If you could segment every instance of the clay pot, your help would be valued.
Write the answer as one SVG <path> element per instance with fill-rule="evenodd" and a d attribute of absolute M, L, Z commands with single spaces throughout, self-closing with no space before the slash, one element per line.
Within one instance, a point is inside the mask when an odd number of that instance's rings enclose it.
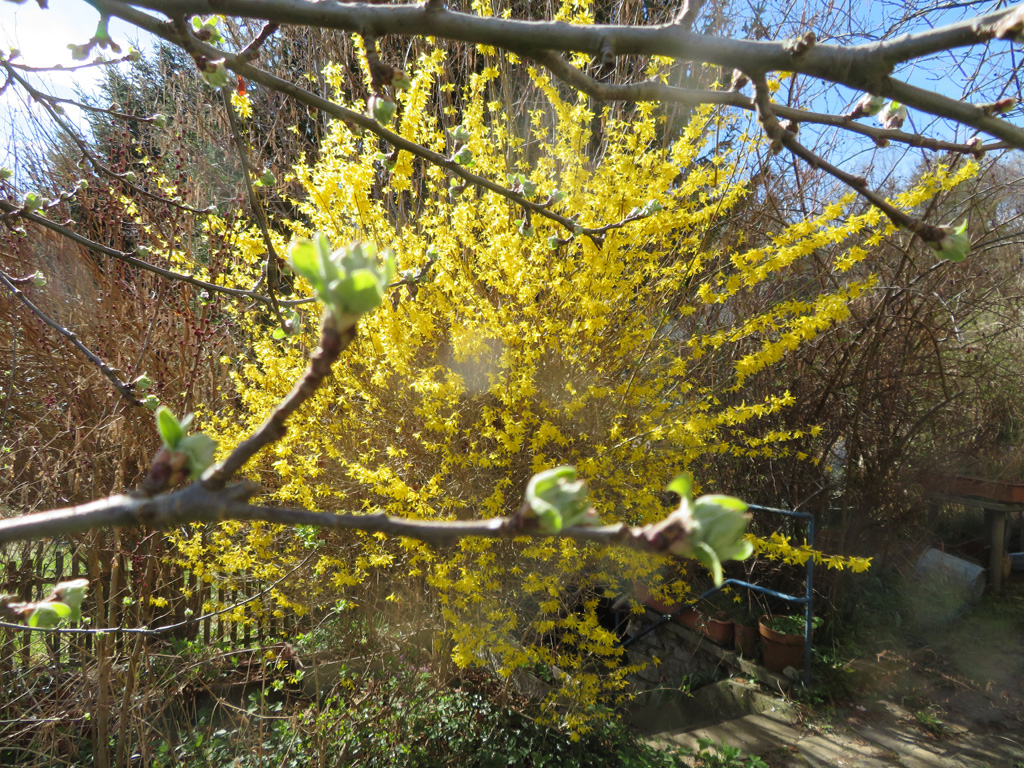
<path fill-rule="evenodd" d="M 781 674 L 786 667 L 801 668 L 803 664 L 805 641 L 804 635 L 782 634 L 770 628 L 765 622 L 772 618 L 766 615 L 759 621 L 759 627 L 764 667 L 770 671 Z"/>
<path fill-rule="evenodd" d="M 710 617 L 702 617 L 701 630 L 705 636 L 714 642 L 720 645 L 727 646 L 731 645 L 733 640 L 733 622 L 725 617 L 724 613 L 719 616 L 714 618 Z"/>
<path fill-rule="evenodd" d="M 657 613 L 666 614 L 670 613 L 678 608 L 678 604 L 671 604 L 657 599 L 652 596 L 647 585 L 640 582 L 634 581 L 634 589 L 637 600 Z"/>
<path fill-rule="evenodd" d="M 741 624 L 737 622 L 734 625 L 734 646 L 735 650 L 741 653 L 744 657 L 751 658 L 755 656 L 758 645 L 758 640 L 760 635 L 758 626 Z"/>
<path fill-rule="evenodd" d="M 675 621 L 681 624 L 691 630 L 695 631 L 699 631 L 702 619 L 700 613 L 693 606 L 688 606 L 682 610 L 673 617 Z"/>

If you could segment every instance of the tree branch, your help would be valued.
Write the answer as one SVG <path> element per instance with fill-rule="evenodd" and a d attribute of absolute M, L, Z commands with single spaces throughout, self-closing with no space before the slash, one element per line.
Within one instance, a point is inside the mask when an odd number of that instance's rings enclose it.
<path fill-rule="evenodd" d="M 661 55 L 682 61 L 699 62 L 743 70 L 747 74 L 789 71 L 888 96 L 883 87 L 895 65 L 940 50 L 949 50 L 985 42 L 994 35 L 993 27 L 1019 9 L 1012 7 L 969 20 L 902 37 L 888 44 L 873 43 L 848 47 L 824 44 L 813 45 L 807 49 L 794 48 L 794 41 L 739 40 L 693 33 L 677 23 L 645 27 L 626 25 L 576 25 L 562 22 L 530 21 L 478 16 L 421 5 L 382 6 L 362 4 L 316 3 L 305 0 L 144 0 L 132 4 L 174 17 L 215 12 L 278 23 L 325 27 L 373 35 L 434 36 L 467 43 L 491 45 L 508 50 L 539 49 L 568 52 L 584 52 L 600 58 L 610 51 L 615 55 Z M 938 102 L 948 107 L 959 102 L 918 101 L 918 95 L 908 91 L 900 101 L 910 107 L 960 121 L 966 116 L 976 120 L 969 110 L 957 109 L 950 113 L 931 111 Z M 1024 148 L 1024 131 L 1003 120 L 994 120 L 979 128 L 1020 148 Z M 108 0 L 87 0 L 103 13 L 122 16 L 124 5 Z"/>
<path fill-rule="evenodd" d="M 312 356 L 307 370 L 290 392 L 255 433 L 238 445 L 223 462 L 207 470 L 203 476 L 203 483 L 210 491 L 222 488 L 247 461 L 264 447 L 281 439 L 286 432 L 285 421 L 293 412 L 312 396 L 322 383 L 330 374 L 332 366 L 342 352 L 350 346 L 356 335 L 356 326 L 354 322 L 347 327 L 339 329 L 332 313 L 324 312 L 319 346 Z"/>
<path fill-rule="evenodd" d="M 27 212 L 21 207 L 0 199 L 0 210 L 7 215 L 13 215 L 44 227 L 93 251 L 168 279 L 185 283 L 202 290 L 266 304 L 270 301 L 268 297 L 250 290 L 227 287 L 205 281 L 148 263 L 126 252 L 119 251 L 91 240 L 49 219 L 34 212 Z M 291 303 L 307 303 L 313 299 L 302 299 Z"/>

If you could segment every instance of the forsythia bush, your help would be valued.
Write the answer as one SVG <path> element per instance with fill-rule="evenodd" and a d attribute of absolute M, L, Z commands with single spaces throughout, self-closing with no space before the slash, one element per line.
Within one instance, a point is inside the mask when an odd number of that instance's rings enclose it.
<path fill-rule="evenodd" d="M 584 227 L 604 226 L 634 214 L 638 219 L 604 233 L 603 242 L 576 235 L 542 216 L 529 217 L 501 196 L 454 184 L 449 175 L 406 154 L 384 155 L 378 142 L 336 123 L 316 162 L 293 169 L 307 194 L 295 235 L 324 232 L 335 245 L 358 239 L 395 250 L 405 284 L 395 288 L 386 304 L 361 321 L 358 339 L 336 367 L 336 375 L 290 423 L 289 434 L 255 467 L 277 501 L 326 510 L 377 511 L 424 519 L 466 519 L 508 514 L 519 506 L 526 480 L 537 471 L 568 462 L 590 481 L 596 508 L 605 522 L 650 523 L 667 513 L 661 490 L 669 479 L 711 451 L 755 455 L 794 448 L 815 430 L 743 438 L 742 425 L 793 404 L 787 391 L 746 402 L 743 386 L 790 352 L 848 316 L 848 305 L 874 284 L 862 261 L 887 226 L 873 209 L 855 214 L 848 198 L 752 247 L 716 232 L 715 225 L 736 210 L 747 194 L 743 162 L 756 138 L 714 155 L 707 139 L 717 130 L 741 131 L 709 112 L 697 111 L 682 129 L 671 131 L 653 106 L 641 103 L 627 120 L 603 112 L 600 152 L 591 150 L 594 115 L 586 100 L 531 72 L 538 109 L 517 113 L 495 96 L 514 62 L 498 58 L 468 79 L 460 110 L 439 107 L 443 54 L 437 50 L 417 62 L 411 88 L 400 95 L 396 129 L 401 135 L 452 157 L 483 176 L 513 185 Z M 629 666 L 595 613 L 600 596 L 624 590 L 632 577 L 657 583 L 659 563 L 624 550 L 598 550 L 569 541 L 465 542 L 449 551 L 434 551 L 416 543 L 234 524 L 177 539 L 183 561 L 205 575 L 243 571 L 273 581 L 307 560 L 301 591 L 282 582 L 275 595 L 295 607 L 337 600 L 368 579 L 419 585 L 443 611 L 457 664 L 489 663 L 508 675 L 517 667 L 556 668 L 565 673 L 551 703 L 570 700 L 576 707 L 552 707 L 570 728 L 583 728 L 589 707 L 620 692 Z M 304 333 L 279 341 L 266 326 L 240 314 L 251 336 L 252 354 L 235 369 L 239 407 L 205 415 L 205 429 L 227 449 L 260 423 L 301 374 L 316 338 L 318 307 L 300 305 Z M 836 253 L 834 285 L 821 292 L 769 291 L 814 253 Z M 232 239 L 243 263 L 259 263 L 259 233 L 223 221 L 211 224 L 211 236 Z M 900 202 L 910 207 L 958 180 L 938 174 Z M 341 92 L 341 72 L 328 67 L 327 78 Z M 675 579 L 672 595 L 685 594 L 686 580 Z M 780 551 L 781 542 L 764 542 L 761 551 Z"/>

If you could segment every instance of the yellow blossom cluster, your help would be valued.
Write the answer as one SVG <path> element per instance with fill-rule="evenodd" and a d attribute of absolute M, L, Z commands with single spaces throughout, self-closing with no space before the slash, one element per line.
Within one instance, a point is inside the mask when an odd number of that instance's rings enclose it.
<path fill-rule="evenodd" d="M 534 88 L 515 111 L 501 97 L 515 60 L 493 56 L 467 79 L 459 110 L 438 107 L 444 54 L 433 50 L 416 62 L 412 87 L 398 96 L 397 131 L 404 137 L 451 156 L 482 176 L 509 184 L 583 228 L 636 219 L 592 239 L 430 166 L 335 123 L 316 161 L 292 169 L 305 192 L 294 234 L 322 232 L 336 245 L 362 239 L 396 251 L 401 279 L 380 308 L 360 321 L 358 337 L 325 384 L 254 467 L 279 504 L 300 504 L 313 510 L 377 511 L 426 520 L 482 518 L 514 513 L 531 474 L 561 464 L 574 464 L 591 483 L 593 502 L 603 521 L 645 525 L 667 514 L 660 490 L 671 477 L 708 453 L 796 451 L 816 434 L 816 428 L 744 438 L 739 427 L 794 405 L 788 391 L 743 401 L 746 382 L 849 315 L 849 305 L 875 284 L 870 276 L 846 280 L 842 274 L 869 256 L 868 241 L 886 228 L 871 212 L 854 215 L 846 199 L 750 248 L 713 233 L 714 225 L 745 199 L 744 146 L 715 153 L 707 140 L 726 120 L 706 109 L 671 124 L 650 104 L 625 117 L 607 109 L 596 115 L 586 98 L 557 87 L 543 73 L 528 71 Z M 598 620 L 598 604 L 621 593 L 631 579 L 652 580 L 659 563 L 626 550 L 599 550 L 567 540 L 501 542 L 465 541 L 448 552 L 377 536 L 229 525 L 177 535 L 180 560 L 203 578 L 244 571 L 270 582 L 307 562 L 300 587 L 281 586 L 273 595 L 289 608 L 328 603 L 378 580 L 420 579 L 446 622 L 456 664 L 490 664 L 502 673 L 541 664 L 563 673 L 550 711 L 574 729 L 592 704 L 622 696 L 631 670 L 613 633 Z M 261 423 L 301 374 L 316 338 L 317 307 L 297 306 L 305 331 L 294 338 L 272 339 L 264 318 L 238 313 L 237 322 L 250 336 L 250 354 L 233 368 L 235 391 L 201 417 L 225 452 Z M 764 287 L 831 247 L 836 280 L 818 293 L 764 300 Z M 763 556 L 864 570 L 868 560 L 828 557 L 773 536 L 754 543 Z M 264 249 L 258 231 L 211 218 L 209 233 L 233 239 L 241 263 L 252 265 Z M 906 197 L 906 205 L 917 204 L 948 182 L 939 172 L 925 190 Z M 323 75 L 340 97 L 343 83 L 340 67 L 328 66 Z M 664 593 L 681 600 L 686 579 L 675 579 Z M 251 265 L 229 279 L 238 285 L 252 284 Z M 589 4 L 567 4 L 566 19 L 577 20 Z M 707 359 L 722 354 L 728 366 L 708 373 Z M 402 593 L 387 587 L 387 601 L 402 601 Z"/>
<path fill-rule="evenodd" d="M 859 574 L 869 569 L 873 558 L 852 556 L 828 555 L 812 548 L 805 542 L 799 545 L 793 545 L 791 538 L 775 532 L 765 539 L 748 533 L 748 538 L 754 546 L 756 555 L 794 565 L 804 565 L 812 558 L 814 563 L 835 570 L 846 569 Z"/>

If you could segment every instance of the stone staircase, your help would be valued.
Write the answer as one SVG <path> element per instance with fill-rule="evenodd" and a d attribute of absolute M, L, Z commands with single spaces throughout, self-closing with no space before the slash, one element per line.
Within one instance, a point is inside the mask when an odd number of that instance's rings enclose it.
<path fill-rule="evenodd" d="M 1011 768 L 1024 767 L 1024 751 L 1019 740 L 1001 738 L 995 734 L 980 735 L 964 731 L 951 733 L 941 741 L 929 736 L 916 724 L 912 713 L 890 702 L 876 702 L 870 707 L 854 708 L 855 716 L 848 717 L 842 725 L 815 729 L 803 727 L 795 706 L 784 699 L 772 697 L 759 691 L 757 686 L 745 681 L 725 680 L 695 693 L 693 710 L 705 712 L 717 721 L 675 730 L 666 730 L 648 737 L 648 742 L 660 748 L 683 747 L 696 752 L 702 740 L 740 748 L 746 755 L 760 755 L 771 768 Z"/>

